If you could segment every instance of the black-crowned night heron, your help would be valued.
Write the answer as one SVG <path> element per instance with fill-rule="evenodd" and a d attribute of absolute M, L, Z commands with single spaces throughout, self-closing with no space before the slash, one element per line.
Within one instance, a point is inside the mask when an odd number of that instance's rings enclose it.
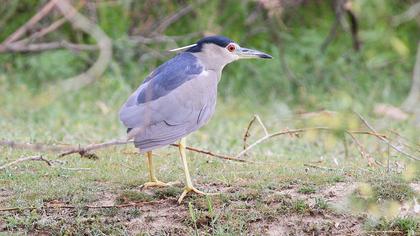
<path fill-rule="evenodd" d="M 169 185 L 157 180 L 154 174 L 152 158 L 152 150 L 171 144 L 179 140 L 179 149 L 186 177 L 186 187 L 177 202 L 181 203 L 186 194 L 191 191 L 201 194 L 205 194 L 194 187 L 191 180 L 187 164 L 185 151 L 186 147 L 186 136 L 206 124 L 214 113 L 217 99 L 217 87 L 220 80 L 223 68 L 228 64 L 238 59 L 259 58 L 272 58 L 271 56 L 262 52 L 241 47 L 230 39 L 222 36 L 210 36 L 202 39 L 195 44 L 173 50 L 185 50 L 180 53 L 154 70 L 128 99 L 121 109 L 119 115 L 122 122 L 128 129 L 128 138 L 134 138 L 135 147 L 139 148 L 141 153 L 147 152 L 150 182 L 145 183 L 144 187 L 161 186 Z"/>

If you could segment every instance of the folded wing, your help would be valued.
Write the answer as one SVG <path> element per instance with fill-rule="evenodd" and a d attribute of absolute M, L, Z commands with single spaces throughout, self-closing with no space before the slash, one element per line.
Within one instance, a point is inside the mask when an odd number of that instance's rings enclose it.
<path fill-rule="evenodd" d="M 133 94 L 129 98 L 120 111 L 120 119 L 127 128 L 135 132 L 134 137 L 136 147 L 140 147 L 141 151 L 145 151 L 169 144 L 195 130 L 197 125 L 197 119 L 200 114 L 200 106 L 197 105 L 189 86 L 190 80 L 196 79 L 202 72 L 203 68 L 197 59 L 191 53 L 181 53 L 165 63 L 152 72 Z"/>

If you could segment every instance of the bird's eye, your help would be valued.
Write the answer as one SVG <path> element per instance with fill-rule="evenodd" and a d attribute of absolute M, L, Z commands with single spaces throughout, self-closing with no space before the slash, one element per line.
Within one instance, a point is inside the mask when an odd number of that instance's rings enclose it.
<path fill-rule="evenodd" d="M 236 51 L 234 50 L 236 49 L 235 45 L 231 44 L 227 46 L 227 50 L 230 52 Z"/>

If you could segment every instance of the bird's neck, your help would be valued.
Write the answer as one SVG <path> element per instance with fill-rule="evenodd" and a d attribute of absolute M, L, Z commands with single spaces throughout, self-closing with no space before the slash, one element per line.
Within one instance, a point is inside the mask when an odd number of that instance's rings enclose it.
<path fill-rule="evenodd" d="M 226 65 L 233 61 L 232 58 L 226 57 L 223 56 L 223 49 L 222 48 L 209 44 L 211 45 L 206 45 L 203 47 L 203 51 L 202 51 L 194 53 L 192 54 L 197 57 L 197 58 L 206 70 L 212 70 L 218 73 L 222 73 L 221 72 Z"/>

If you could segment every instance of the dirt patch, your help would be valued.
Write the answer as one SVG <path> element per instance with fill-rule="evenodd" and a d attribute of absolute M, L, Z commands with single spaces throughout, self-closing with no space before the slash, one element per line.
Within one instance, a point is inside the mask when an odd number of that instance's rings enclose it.
<path fill-rule="evenodd" d="M 410 186 L 416 193 L 418 195 L 420 195 L 420 182 L 418 183 L 411 183 Z"/>
<path fill-rule="evenodd" d="M 399 210 L 399 216 L 402 217 L 415 217 L 420 215 L 420 206 L 419 202 L 420 192 L 420 183 L 411 183 L 410 186 L 415 192 L 415 196 L 414 199 L 403 203 L 402 204 Z"/>
<path fill-rule="evenodd" d="M 37 215 L 32 211 L 8 213 L 8 216 L 13 216 L 19 219 L 30 219 L 27 225 L 17 225 L 10 229 L 10 223 L 0 223 L 1 229 L 7 232 L 24 232 L 28 232 L 37 233 L 41 232 L 58 233 L 66 232 L 72 234 L 97 231 L 107 234 L 119 234 L 123 232 L 133 235 L 145 233 L 152 235 L 190 235 L 195 230 L 192 222 L 188 203 L 192 203 L 197 219 L 196 225 L 199 233 L 214 233 L 217 228 L 228 234 L 298 235 L 363 235 L 363 223 L 366 219 L 358 216 L 348 210 L 348 196 L 358 187 L 357 183 L 340 182 L 330 186 L 321 187 L 313 186 L 314 190 L 308 187 L 302 188 L 302 185 L 292 185 L 279 190 L 262 190 L 217 184 L 199 185 L 200 189 L 204 189 L 209 192 L 223 192 L 221 196 L 211 198 L 212 212 L 209 211 L 208 198 L 192 195 L 188 196 L 183 204 L 179 205 L 176 200 L 182 188 L 167 188 L 142 190 L 137 188 L 127 190 L 113 191 L 106 189 L 101 190 L 89 206 L 106 206 L 131 203 L 129 201 L 139 201 L 144 198 L 140 193 L 150 195 L 151 199 L 142 204 L 127 207 L 90 209 L 81 208 L 71 209 L 42 209 L 37 211 Z M 419 184 L 411 186 L 418 191 Z M 7 197 L 11 193 L 3 193 L 3 195 Z M 120 198 L 123 193 L 126 198 Z"/>
<path fill-rule="evenodd" d="M 0 188 L 0 206 L 4 205 L 4 203 L 8 201 L 13 194 L 13 192 L 4 188 Z"/>
<path fill-rule="evenodd" d="M 359 219 L 352 217 L 344 215 L 327 215 L 309 216 L 293 215 L 289 215 L 280 219 L 268 225 L 268 229 L 262 233 L 269 235 L 361 235 L 363 231 Z"/>
<path fill-rule="evenodd" d="M 184 224 L 185 219 L 189 216 L 186 210 L 182 208 L 173 200 L 169 200 L 164 202 L 157 205 L 151 205 L 140 208 L 141 214 L 139 217 L 131 219 L 124 223 L 127 231 L 131 234 L 136 235 L 142 233 L 147 232 L 152 235 L 161 234 L 179 234 L 186 233 L 187 229 Z"/>
<path fill-rule="evenodd" d="M 290 186 L 286 189 L 279 191 L 272 191 L 278 195 L 289 195 L 293 198 L 297 199 L 301 199 L 308 203 L 311 206 L 316 204 L 316 199 L 321 199 L 319 198 L 325 199 L 327 203 L 331 205 L 334 208 L 338 210 L 345 210 L 347 202 L 347 197 L 358 187 L 357 183 L 340 182 L 333 185 L 317 189 L 313 193 L 307 194 L 300 192 L 301 186 L 297 185 Z"/>
<path fill-rule="evenodd" d="M 99 194 L 98 199 L 98 200 L 93 202 L 93 203 L 89 205 L 93 206 L 110 206 L 115 204 L 117 196 L 115 193 L 107 192 L 108 191 L 103 191 Z"/>
<path fill-rule="evenodd" d="M 263 220 L 251 225 L 251 232 L 257 232 L 264 235 L 359 235 L 363 234 L 363 230 L 362 226 L 363 218 L 352 215 L 350 212 L 342 210 L 347 202 L 347 197 L 358 185 L 354 183 L 338 183 L 334 185 L 316 189 L 315 191 L 310 191 L 302 190 L 302 186 L 298 185 L 294 185 L 279 191 L 274 191 L 274 196 L 277 196 L 277 199 L 284 197 L 291 200 L 296 205 L 286 206 L 292 209 L 286 211 L 285 215 L 277 214 L 273 217 L 267 220 Z M 269 208 L 276 209 L 284 209 L 285 202 L 269 203 Z M 329 206 L 320 206 L 319 199 L 322 199 Z"/>

